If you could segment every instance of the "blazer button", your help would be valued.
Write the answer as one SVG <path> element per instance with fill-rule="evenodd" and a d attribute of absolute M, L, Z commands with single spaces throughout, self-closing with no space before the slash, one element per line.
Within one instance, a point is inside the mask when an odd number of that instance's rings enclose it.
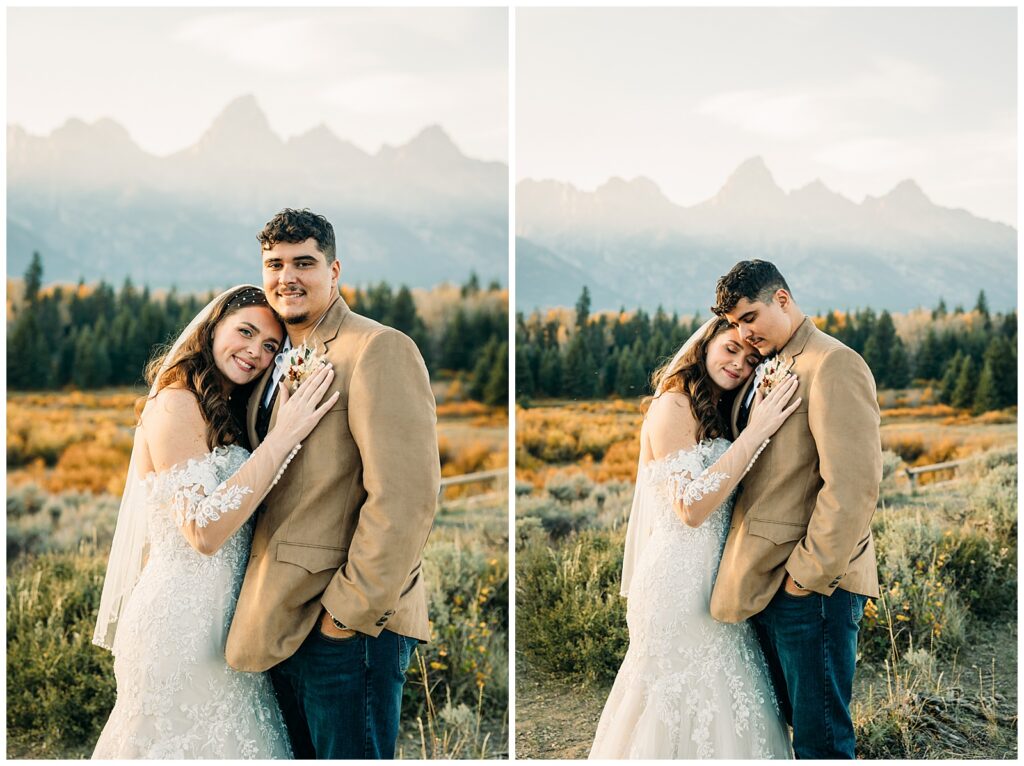
<path fill-rule="evenodd" d="M 379 627 L 383 627 L 385 623 L 385 620 L 379 620 L 374 624 Z"/>
<path fill-rule="evenodd" d="M 385 612 L 384 616 L 385 618 L 388 617 L 392 616 L 394 614 L 394 610 L 389 610 Z"/>

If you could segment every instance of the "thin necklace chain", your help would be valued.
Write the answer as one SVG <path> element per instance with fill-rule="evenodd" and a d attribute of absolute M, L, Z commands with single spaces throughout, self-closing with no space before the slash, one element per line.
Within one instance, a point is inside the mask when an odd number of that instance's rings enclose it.
<path fill-rule="evenodd" d="M 326 315 L 341 296 L 337 294 L 335 297 L 324 311 L 310 330 L 304 335 L 303 344 L 304 345 L 309 337 L 317 330 L 319 326 L 326 316 Z"/>

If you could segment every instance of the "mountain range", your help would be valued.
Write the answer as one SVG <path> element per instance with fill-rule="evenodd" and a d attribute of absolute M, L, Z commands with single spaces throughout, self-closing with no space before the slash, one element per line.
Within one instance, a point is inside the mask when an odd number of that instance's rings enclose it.
<path fill-rule="evenodd" d="M 373 155 L 342 139 L 323 124 L 285 141 L 274 133 L 254 97 L 246 95 L 231 102 L 193 146 L 160 158 L 141 150 L 123 126 L 107 118 L 90 124 L 73 118 L 47 136 L 33 136 L 15 124 L 7 128 L 8 276 L 22 275 L 34 249 L 42 253 L 46 281 L 105 280 L 117 283 L 129 275 L 137 285 L 203 289 L 259 279 L 258 231 L 281 207 L 307 207 L 328 217 L 335 229 L 344 282 L 354 285 L 380 281 L 424 287 L 447 281 L 463 282 L 474 269 L 481 279 L 507 283 L 508 225 L 508 167 L 504 164 L 465 157 L 441 126 L 428 126 L 403 146 L 384 146 Z"/>
<path fill-rule="evenodd" d="M 856 203 L 817 181 L 788 192 L 779 187 L 761 157 L 744 161 L 711 199 L 689 207 L 672 203 L 650 178 L 611 179 L 591 193 L 566 183 L 548 180 L 520 180 L 516 193 L 516 303 L 519 310 L 574 304 L 584 284 L 589 288 L 594 309 L 643 308 L 706 312 L 713 302 L 715 282 L 738 260 L 758 258 L 770 260 L 782 270 L 800 306 L 810 311 L 867 307 L 901 310 L 937 304 L 938 298 L 970 308 L 982 288 L 994 309 L 1016 307 L 1016 228 L 933 203 L 914 180 L 904 180 L 886 194 Z"/>

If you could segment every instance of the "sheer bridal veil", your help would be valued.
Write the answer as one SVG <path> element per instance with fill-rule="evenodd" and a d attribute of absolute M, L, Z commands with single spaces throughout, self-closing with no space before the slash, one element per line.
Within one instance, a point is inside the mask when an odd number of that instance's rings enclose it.
<path fill-rule="evenodd" d="M 653 529 L 654 517 L 650 502 L 642 502 L 640 482 L 642 465 L 638 458 L 637 480 L 627 526 L 620 594 L 628 599 L 633 573 Z M 683 357 L 700 339 L 709 328 L 720 319 L 714 315 L 692 334 L 679 349 L 666 369 L 671 373 L 677 369 Z M 654 395 L 657 396 L 663 392 L 660 384 Z"/>
<path fill-rule="evenodd" d="M 115 636 L 119 620 L 142 571 L 146 552 L 147 530 L 145 501 L 147 493 L 144 478 L 138 475 L 144 436 L 136 423 L 132 452 L 110 552 L 93 639 L 93 643 L 115 652 Z M 179 335 L 167 355 L 149 391 L 150 398 L 154 395 L 160 375 L 176 361 L 183 345 L 220 304 L 241 289 L 247 287 L 259 289 L 252 285 L 239 285 L 221 293 L 206 305 Z"/>

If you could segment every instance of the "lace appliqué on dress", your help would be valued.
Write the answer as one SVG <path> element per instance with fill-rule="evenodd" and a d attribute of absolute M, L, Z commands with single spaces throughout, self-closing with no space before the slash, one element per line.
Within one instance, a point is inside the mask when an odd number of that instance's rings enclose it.
<path fill-rule="evenodd" d="M 674 500 L 715 491 L 714 484 L 724 478 L 707 472 L 728 448 L 730 442 L 718 438 L 646 463 L 639 473 L 637 501 L 653 521 L 652 533 L 634 570 L 627 607 L 630 644 L 599 723 L 590 758 L 790 758 L 788 737 L 754 630 L 750 623 L 726 624 L 715 621 L 710 614 L 710 598 L 729 528 L 735 492 L 730 493 L 698 528 L 685 525 L 674 509 Z"/>
<path fill-rule="evenodd" d="M 178 527 L 194 521 L 197 527 L 202 528 L 220 519 L 222 514 L 239 508 L 245 495 L 253 493 L 250 487 L 228 486 L 219 476 L 230 453 L 226 452 L 227 448 L 219 447 L 202 458 L 190 458 L 183 468 L 176 466 L 158 474 L 152 474 L 147 478 L 151 495 L 162 493 Z"/>
<path fill-rule="evenodd" d="M 688 506 L 721 488 L 722 481 L 727 480 L 730 476 L 724 472 L 710 471 L 704 468 L 702 459 L 709 455 L 714 443 L 708 441 L 699 443 L 692 448 L 678 451 L 667 456 L 660 461 L 661 467 L 657 477 L 651 477 L 651 480 L 661 480 L 667 482 L 669 493 L 674 500 L 682 500 Z"/>
<path fill-rule="evenodd" d="M 117 701 L 93 754 L 93 758 L 256 759 L 292 757 L 286 729 L 268 674 L 234 671 L 225 662 L 224 645 L 249 557 L 252 524 L 244 524 L 211 557 L 198 553 L 187 541 L 179 528 L 187 517 L 206 524 L 236 507 L 240 495 L 221 487 L 244 464 L 249 452 L 234 445 L 216 449 L 202 458 L 190 460 L 183 466 L 146 476 L 149 559 L 123 613 L 114 642 L 114 668 L 117 684 Z"/>

